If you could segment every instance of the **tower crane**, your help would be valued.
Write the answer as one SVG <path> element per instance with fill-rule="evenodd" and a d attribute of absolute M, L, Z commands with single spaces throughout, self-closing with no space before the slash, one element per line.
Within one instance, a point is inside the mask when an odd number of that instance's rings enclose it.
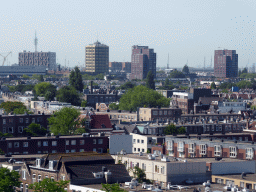
<path fill-rule="evenodd" d="M 7 57 L 11 54 L 13 53 L 11 52 L 10 52 L 5 56 L 4 57 L 1 53 L 0 56 L 2 56 L 4 58 L 3 61 L 2 66 L 3 66 L 5 62 Z"/>

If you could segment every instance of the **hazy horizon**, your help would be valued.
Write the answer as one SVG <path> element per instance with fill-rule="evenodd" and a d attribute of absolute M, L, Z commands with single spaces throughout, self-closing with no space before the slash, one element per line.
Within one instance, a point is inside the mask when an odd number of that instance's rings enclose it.
<path fill-rule="evenodd" d="M 204 57 L 206 58 L 206 67 L 210 65 L 212 56 L 212 66 L 213 64 L 214 50 L 219 49 L 231 49 L 237 51 L 239 59 L 239 68 L 244 67 L 249 63 L 248 68 L 252 63 L 256 63 L 256 57 L 254 47 L 255 16 L 256 6 L 256 1 L 250 0 L 229 0 L 225 1 L 217 0 L 213 1 L 193 0 L 165 0 L 159 1 L 149 0 L 134 1 L 136 0 L 126 1 L 114 0 L 108 1 L 102 0 L 88 1 L 84 0 L 68 1 L 67 0 L 41 1 L 23 0 L 25 1 L 10 0 L 1 3 L 0 14 L 0 53 L 6 54 L 7 52 L 12 51 L 13 55 L 8 57 L 9 64 L 18 63 L 18 53 L 24 50 L 29 51 L 35 51 L 33 41 L 36 29 L 38 40 L 38 51 L 49 51 L 56 52 L 58 63 L 65 65 L 65 58 L 71 67 L 78 65 L 84 65 L 85 61 L 85 46 L 93 43 L 98 39 L 100 42 L 109 46 L 110 54 L 109 62 L 118 61 L 131 61 L 131 49 L 133 45 L 144 45 L 154 49 L 157 54 L 157 67 L 161 67 L 166 66 L 169 52 L 169 62 L 171 68 L 181 68 L 188 62 L 189 67 L 203 67 Z M 4 59 L 0 56 L 0 65 Z"/>

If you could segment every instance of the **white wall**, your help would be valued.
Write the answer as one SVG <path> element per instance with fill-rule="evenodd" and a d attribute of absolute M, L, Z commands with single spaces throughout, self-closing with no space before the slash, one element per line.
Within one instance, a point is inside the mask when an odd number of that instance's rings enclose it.
<path fill-rule="evenodd" d="M 212 173 L 213 175 L 218 174 L 241 174 L 242 172 L 249 173 L 255 173 L 255 161 L 242 161 L 238 162 L 220 162 L 212 163 L 211 167 Z"/>
<path fill-rule="evenodd" d="M 148 143 L 148 137 L 143 135 L 131 133 L 129 134 L 132 135 L 132 153 L 137 153 L 141 152 L 143 153 L 147 153 Z M 133 149 L 136 148 L 136 151 Z"/>
<path fill-rule="evenodd" d="M 69 190 L 75 190 L 76 192 L 80 191 L 78 192 L 104 192 L 104 191 L 97 189 L 85 187 L 84 186 L 74 185 L 70 184 L 69 188 L 71 189 Z"/>
<path fill-rule="evenodd" d="M 132 135 L 110 135 L 109 142 L 109 153 L 112 154 L 117 154 L 118 151 L 119 153 L 122 149 L 126 151 L 126 153 L 132 153 Z"/>

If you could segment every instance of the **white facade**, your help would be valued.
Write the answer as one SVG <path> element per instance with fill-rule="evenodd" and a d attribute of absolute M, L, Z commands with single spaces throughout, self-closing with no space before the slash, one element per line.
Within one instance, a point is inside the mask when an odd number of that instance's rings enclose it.
<path fill-rule="evenodd" d="M 132 137 L 132 153 L 138 153 L 142 152 L 143 153 L 147 153 L 148 145 L 149 141 L 151 138 L 152 137 L 148 137 L 144 135 L 134 134 L 135 133 L 130 133 L 130 134 Z"/>
<path fill-rule="evenodd" d="M 69 189 L 75 192 L 104 192 L 104 191 L 97 189 L 87 187 L 83 186 L 76 185 L 70 184 L 69 187 Z"/>
<path fill-rule="evenodd" d="M 218 102 L 218 111 L 221 113 L 227 113 L 232 110 L 235 113 L 237 113 L 242 110 L 245 110 L 247 105 L 245 102 Z"/>
<path fill-rule="evenodd" d="M 172 184 L 176 184 L 181 183 L 189 179 L 195 182 L 195 183 L 205 181 L 207 180 L 206 175 L 206 162 L 202 162 L 186 161 L 183 160 L 179 161 L 172 161 L 170 162 L 162 161 L 160 157 L 157 157 L 157 159 L 153 160 L 148 159 L 148 156 L 141 156 L 132 154 L 130 155 L 124 155 L 120 156 L 116 155 L 111 156 L 118 162 L 120 160 L 126 165 L 126 169 L 131 171 L 129 173 L 132 177 L 133 175 L 132 169 L 137 166 L 145 171 L 146 177 L 147 179 L 155 181 L 166 186 L 168 182 L 172 182 Z"/>
<path fill-rule="evenodd" d="M 172 97 L 176 98 L 185 99 L 193 99 L 193 94 L 192 93 L 180 92 L 174 92 Z"/>
<path fill-rule="evenodd" d="M 122 151 L 120 150 L 125 150 L 128 154 L 133 152 L 132 149 L 132 135 L 110 135 L 109 140 L 109 153 L 112 154 L 116 154 L 120 152 Z"/>

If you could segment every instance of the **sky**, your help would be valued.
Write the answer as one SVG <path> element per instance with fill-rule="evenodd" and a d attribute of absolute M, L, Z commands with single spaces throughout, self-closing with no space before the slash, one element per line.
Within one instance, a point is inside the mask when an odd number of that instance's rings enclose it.
<path fill-rule="evenodd" d="M 256 49 L 255 45 L 256 39 L 256 20 L 255 16 L 256 10 L 256 0 L 250 0 L 130 0 L 52 0 L 11 0 L 1 2 L 0 9 L 0 54 L 4 56 L 11 52 L 5 65 L 9 64 L 18 63 L 18 53 L 24 50 L 33 52 L 35 48 L 33 42 L 36 30 L 38 41 L 38 51 L 56 52 L 58 63 L 71 67 L 85 65 L 85 46 L 98 41 L 109 46 L 109 61 L 131 62 L 131 49 L 133 45 L 150 46 L 157 54 L 157 67 L 166 67 L 169 53 L 169 64 L 171 68 L 180 68 L 186 64 L 190 67 L 200 67 L 207 66 L 214 65 L 214 50 L 223 49 L 236 50 L 239 59 L 238 63 L 240 68 L 250 66 L 256 62 Z M 4 58 L 0 56 L 0 66 Z"/>

